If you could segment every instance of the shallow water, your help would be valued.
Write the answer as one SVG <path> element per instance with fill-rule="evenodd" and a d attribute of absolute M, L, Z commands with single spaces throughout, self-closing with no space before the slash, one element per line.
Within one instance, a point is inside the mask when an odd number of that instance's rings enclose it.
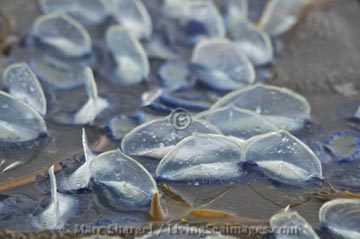
<path fill-rule="evenodd" d="M 334 0 L 329 3 L 314 9 L 295 29 L 287 34 L 283 41 L 285 51 L 274 67 L 274 78 L 268 83 L 288 87 L 302 94 L 311 102 L 313 123 L 306 131 L 312 135 L 311 139 L 323 142 L 335 131 L 349 129 L 353 129 L 352 124 L 345 120 L 360 103 L 360 70 L 358 66 L 360 59 L 360 46 L 358 42 L 360 35 L 360 30 L 355 22 L 360 22 L 360 8 L 358 2 L 354 0 Z M 219 210 L 235 214 L 242 217 L 248 217 L 260 219 L 268 219 L 280 209 L 290 205 L 316 228 L 318 227 L 318 211 L 323 202 L 316 199 L 311 199 L 303 192 L 293 189 L 275 187 L 266 180 L 256 175 L 251 175 L 248 180 L 257 182 L 249 186 L 238 183 L 230 185 L 193 185 L 169 184 L 174 191 L 196 207 Z M 5 159 L 6 163 L 0 166 L 0 188 L 9 181 L 46 169 L 53 164 L 69 159 L 82 152 L 81 138 L 81 127 L 62 126 L 55 123 L 48 123 L 49 137 L 48 142 L 34 150 L 11 152 L 0 152 L 0 160 Z M 95 223 L 103 219 L 120 218 L 119 225 L 141 225 L 150 221 L 146 214 L 142 213 L 131 214 L 114 212 L 98 204 L 95 199 L 93 204 L 90 199 L 96 196 L 92 194 L 84 194 L 80 197 L 86 202 L 83 210 L 87 212 L 76 218 L 72 219 L 69 223 Z M 39 11 L 36 6 L 36 1 L 12 0 L 2 0 L 0 7 L 10 15 L 21 16 L 21 19 L 16 18 L 16 25 L 20 35 L 27 33 L 31 23 Z M 113 112 L 128 112 L 140 105 L 141 92 L 145 90 L 145 85 L 134 88 L 123 88 L 111 93 L 114 99 L 125 102 Z M 60 95 L 64 105 L 71 105 L 75 100 L 84 101 L 85 90 L 80 89 Z M 5 193 L 11 193 L 15 192 L 27 194 L 39 199 L 44 195 L 38 191 L 41 180 L 37 185 L 30 184 Z M 165 197 L 168 210 L 181 219 L 187 209 L 169 198 Z M 97 148 L 99 139 L 106 137 L 104 131 L 88 127 L 87 132 L 90 143 Z M 29 56 L 38 53 L 20 48 L 15 48 L 12 53 L 17 59 L 25 59 Z M 346 167 L 346 165 L 330 164 L 324 164 L 324 176 L 330 175 L 339 167 Z M 158 161 L 150 159 L 139 160 L 153 173 Z M 104 84 L 99 84 L 99 92 L 108 94 L 111 87 Z M 119 147 L 118 143 L 110 142 L 102 151 Z M 1 223 L 0 230 L 14 225 Z M 18 161 L 22 163 L 15 165 L 13 169 L 6 169 Z M 104 75 L 101 71 L 97 79 L 103 80 Z M 104 44 L 98 38 L 96 44 Z M 340 87 L 347 83 L 349 87 Z M 358 168 L 360 163 L 354 163 Z M 15 228 L 21 230 L 25 227 Z"/>

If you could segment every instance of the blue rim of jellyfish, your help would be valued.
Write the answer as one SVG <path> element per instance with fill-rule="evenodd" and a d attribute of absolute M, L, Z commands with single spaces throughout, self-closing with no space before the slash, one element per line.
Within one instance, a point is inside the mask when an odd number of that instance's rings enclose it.
<path fill-rule="evenodd" d="M 165 104 L 174 107 L 182 107 L 186 109 L 191 110 L 199 111 L 208 110 L 211 106 L 211 104 L 208 105 L 199 103 L 191 102 L 191 100 L 181 99 L 181 98 L 170 95 L 163 95 L 160 97 L 160 101 Z"/>
<path fill-rule="evenodd" d="M 355 131 L 345 130 L 344 131 L 340 131 L 333 133 L 325 143 L 325 147 L 335 158 L 336 156 L 337 161 L 341 163 L 350 162 L 360 157 L 360 133 Z M 342 158 L 332 152 L 330 145 L 340 137 L 344 136 L 348 136 L 347 135 L 356 137 L 357 138 L 356 143 L 356 151 L 349 157 Z"/>
<path fill-rule="evenodd" d="M 314 140 L 304 139 L 306 140 L 300 140 L 309 147 L 318 157 L 322 163 L 326 163 L 330 161 L 331 160 L 329 155 L 328 150 L 322 143 Z"/>

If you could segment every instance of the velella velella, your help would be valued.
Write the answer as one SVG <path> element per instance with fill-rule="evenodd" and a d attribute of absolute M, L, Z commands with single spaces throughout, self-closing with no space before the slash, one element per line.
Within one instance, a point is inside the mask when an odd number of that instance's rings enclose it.
<path fill-rule="evenodd" d="M 62 194 L 57 192 L 57 185 L 56 178 L 54 172 L 54 165 L 48 169 L 49 171 L 50 182 L 51 194 L 49 200 L 45 202 L 44 208 L 41 205 L 37 212 L 34 213 L 34 226 L 40 229 L 48 229 L 53 230 L 62 228 L 71 215 L 76 209 L 78 202 L 74 197 L 68 195 Z"/>
<path fill-rule="evenodd" d="M 148 171 L 139 163 L 123 153 L 119 150 L 113 150 L 100 154 L 90 162 L 90 170 L 93 182 L 99 186 L 99 191 L 98 196 L 105 200 L 113 207 L 117 209 L 132 209 L 136 210 L 138 207 L 145 206 L 149 206 L 153 196 L 158 190 L 155 181 Z"/>
<path fill-rule="evenodd" d="M 141 44 L 131 32 L 125 28 L 121 26 L 116 25 L 109 28 L 106 33 L 106 42 L 109 49 L 114 59 L 116 66 L 115 73 L 116 81 L 123 84 L 128 85 L 137 84 L 141 82 L 147 78 L 149 74 L 149 63 L 144 49 Z"/>
<path fill-rule="evenodd" d="M 196 117 L 207 121 L 222 131 L 224 135 L 231 136 L 241 141 L 244 141 L 254 136 L 270 132 L 277 131 L 279 128 L 269 121 L 264 117 L 253 112 L 248 110 L 240 109 L 232 105 L 229 105 L 222 108 L 210 110 L 199 113 Z"/>
<path fill-rule="evenodd" d="M 243 160 L 241 147 L 236 142 L 222 135 L 200 134 L 194 134 L 193 136 L 189 136 L 178 143 L 175 148 L 165 155 L 158 165 L 156 172 L 157 177 L 163 180 L 170 181 L 211 183 L 228 181 L 238 179 L 242 174 L 242 170 L 240 164 Z"/>
<path fill-rule="evenodd" d="M 69 14 L 76 19 L 85 24 L 99 24 L 105 21 L 105 20 L 110 14 L 110 6 L 108 0 L 94 0 L 90 1 L 84 0 L 41 0 L 39 2 L 41 10 L 44 13 L 60 12 Z"/>
<path fill-rule="evenodd" d="M 225 106 L 231 104 L 239 108 L 248 109 L 265 116 L 276 125 L 281 128 L 293 131 L 301 129 L 306 121 L 310 118 L 311 107 L 307 100 L 302 96 L 286 88 L 282 88 L 274 86 L 258 84 L 256 84 L 230 93 L 222 98 L 211 107 L 213 109 L 220 108 Z"/>
<path fill-rule="evenodd" d="M 247 55 L 254 65 L 258 66 L 265 65 L 273 61 L 274 55 L 272 43 L 269 37 L 266 33 L 261 30 L 256 28 L 257 27 L 250 22 L 246 21 L 238 21 L 230 30 L 230 34 L 234 40 L 234 43 Z"/>
<path fill-rule="evenodd" d="M 60 91 L 71 90 L 84 85 L 85 80 L 84 69 L 82 66 L 74 64 L 69 64 L 59 59 L 51 57 L 46 57 L 38 59 L 30 60 L 29 65 L 32 70 L 42 83 L 51 88 Z"/>
<path fill-rule="evenodd" d="M 351 161 L 355 159 L 360 158 L 360 133 L 355 131 L 339 131 L 341 132 L 336 132 L 330 136 L 330 137 L 327 141 L 326 146 L 336 158 L 337 160 L 342 161 Z"/>
<path fill-rule="evenodd" d="M 69 57 L 81 57 L 90 54 L 92 47 L 92 41 L 90 36 L 86 29 L 78 22 L 74 19 L 67 15 L 63 13 L 56 13 L 52 13 L 38 17 L 34 23 L 32 29 L 31 34 L 36 40 L 42 44 L 47 46 L 55 50 L 60 54 Z"/>
<path fill-rule="evenodd" d="M 295 137 L 286 131 L 281 130 L 276 132 L 272 132 L 254 137 L 245 142 L 245 160 L 255 164 L 260 168 L 261 172 L 271 179 L 285 184 L 294 185 L 299 185 L 305 182 L 322 178 L 322 167 L 319 159 L 311 150 L 311 149 Z"/>
<path fill-rule="evenodd" d="M 270 224 L 273 231 L 276 239 L 320 239 L 309 223 L 301 216 L 295 211 L 283 211 L 272 216 L 270 220 Z"/>
<path fill-rule="evenodd" d="M 33 72 L 26 63 L 16 63 L 7 67 L 4 72 L 3 76 L 3 80 L 8 89 L 9 93 L 33 107 L 37 112 L 43 116 L 46 114 L 46 109 L 47 105 L 45 96 L 42 87 L 39 82 L 37 78 Z"/>
<path fill-rule="evenodd" d="M 97 87 L 93 73 L 91 69 L 91 68 L 88 67 L 84 69 L 85 81 L 86 92 L 88 97 L 88 99 L 84 106 L 74 115 L 74 119 L 73 119 L 75 124 L 92 124 L 98 115 L 103 111 L 109 106 L 109 102 L 105 99 L 101 97 L 98 96 L 98 92 Z"/>
<path fill-rule="evenodd" d="M 182 41 L 188 44 L 195 44 L 200 41 L 206 38 L 225 37 L 225 29 L 224 22 L 220 13 L 216 6 L 212 1 L 203 0 L 195 1 L 191 1 L 187 0 L 185 1 L 165 1 L 164 8 L 164 13 L 168 16 L 177 19 L 180 23 L 183 33 L 183 37 Z"/>
<path fill-rule="evenodd" d="M 90 163 L 91 161 L 95 156 L 92 152 L 89 147 L 85 129 L 83 129 L 82 132 L 82 141 L 84 153 L 85 162 L 69 175 L 67 177 L 67 175 L 59 179 L 57 184 L 59 189 L 66 191 L 72 191 L 87 188 L 90 181 L 91 176 L 90 171 Z"/>
<path fill-rule="evenodd" d="M 310 1 L 308 0 L 297 0 L 293 1 L 283 0 L 276 0 L 272 1 L 268 1 L 267 5 L 261 18 L 258 26 L 271 36 L 277 36 L 287 31 L 296 24 L 299 19 L 304 8 Z"/>
<path fill-rule="evenodd" d="M 120 115 L 112 118 L 108 124 L 107 129 L 108 129 L 111 136 L 114 140 L 121 140 L 125 134 L 129 132 L 140 124 L 141 120 L 139 117 L 135 116 L 130 116 Z"/>
<path fill-rule="evenodd" d="M 335 199 L 324 204 L 321 208 L 319 212 L 319 219 L 323 227 L 330 231 L 333 235 L 346 239 L 353 239 L 360 238 L 360 199 Z"/>
<path fill-rule="evenodd" d="M 154 157 L 155 158 L 161 158 L 174 147 L 180 141 L 196 132 L 200 133 L 221 134 L 219 130 L 205 121 L 190 118 L 186 113 L 182 114 L 173 113 L 173 114 L 163 118 L 151 121 L 137 127 L 124 136 L 121 142 L 121 148 L 123 152 L 130 155 Z"/>
<path fill-rule="evenodd" d="M 237 45 L 225 39 L 207 39 L 209 40 L 204 40 L 198 43 L 193 51 L 191 61 L 194 65 L 194 69 L 199 75 L 199 79 L 207 85 L 218 90 L 232 90 L 244 87 L 254 82 L 255 80 L 255 72 L 253 66 L 250 61 Z"/>
<path fill-rule="evenodd" d="M 193 77 L 188 65 L 183 62 L 176 60 L 172 60 L 174 61 L 168 61 L 161 65 L 158 71 L 158 77 L 161 83 L 161 86 L 165 88 L 168 92 L 172 92 L 180 90 L 185 90 L 189 88 L 194 84 L 195 78 Z"/>
<path fill-rule="evenodd" d="M 2 144 L 21 143 L 34 140 L 47 134 L 47 127 L 45 122 L 41 115 L 34 110 L 31 106 L 23 102 L 11 95 L 7 93 L 0 91 L 0 143 Z"/>
<path fill-rule="evenodd" d="M 123 26 L 134 34 L 139 39 L 143 38 L 147 39 L 151 36 L 153 28 L 151 19 L 149 14 L 146 9 L 141 0 L 134 0 L 130 1 L 126 0 L 111 0 L 113 5 L 113 13 L 116 20 Z"/>

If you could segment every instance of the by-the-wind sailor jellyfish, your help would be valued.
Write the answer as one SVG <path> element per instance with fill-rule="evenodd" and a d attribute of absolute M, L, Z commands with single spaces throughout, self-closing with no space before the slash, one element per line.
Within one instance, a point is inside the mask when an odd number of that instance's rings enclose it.
<path fill-rule="evenodd" d="M 34 72 L 38 77 L 40 81 L 53 89 L 61 91 L 62 90 L 70 90 L 79 87 L 84 84 L 84 79 L 86 76 L 84 73 L 84 69 L 82 66 L 74 64 L 69 64 L 64 61 L 51 57 L 45 57 L 43 58 L 30 60 L 29 65 Z"/>
<path fill-rule="evenodd" d="M 111 119 L 107 126 L 107 130 L 110 131 L 111 137 L 115 140 L 121 140 L 124 136 L 127 133 L 139 125 L 141 121 L 142 121 L 141 116 L 131 116 L 119 115 Z"/>
<path fill-rule="evenodd" d="M 40 0 L 40 5 L 41 11 L 45 13 L 58 12 L 64 12 L 70 15 L 81 22 L 85 24 L 95 25 L 104 22 L 107 17 L 110 16 L 111 11 L 109 1 L 105 0 L 90 0 L 92 1 L 84 0 Z"/>
<path fill-rule="evenodd" d="M 109 49 L 114 59 L 116 65 L 115 76 L 117 82 L 127 85 L 137 84 L 143 81 L 149 76 L 150 70 L 148 59 L 145 51 L 141 44 L 132 33 L 125 28 L 121 26 L 116 25 L 111 27 L 107 30 L 106 37 L 106 42 Z"/>
<path fill-rule="evenodd" d="M 206 121 L 195 119 L 191 119 L 191 116 L 179 111 L 175 111 L 167 117 L 151 121 L 137 127 L 125 135 L 121 143 L 121 148 L 126 154 L 140 156 L 146 156 L 156 158 L 161 158 L 174 147 L 180 141 L 196 132 L 200 133 L 217 134 L 222 134 L 219 130 Z"/>
<path fill-rule="evenodd" d="M 109 106 L 109 102 L 105 99 L 102 98 L 98 96 L 97 86 L 91 68 L 87 67 L 84 71 L 85 77 L 85 83 L 88 99 L 84 106 L 75 114 L 74 119 L 74 123 L 77 124 L 89 124 L 93 123 L 93 122 L 99 114 Z"/>
<path fill-rule="evenodd" d="M 197 44 L 193 52 L 191 60 L 197 73 L 198 73 L 200 80 L 210 87 L 221 90 L 232 90 L 244 87 L 254 82 L 255 80 L 255 72 L 252 64 L 248 58 L 237 45 L 225 39 L 210 39 L 208 40 L 204 40 Z"/>
<path fill-rule="evenodd" d="M 78 22 L 74 19 L 67 15 L 62 13 L 52 13 L 38 17 L 33 25 L 31 33 L 33 37 L 42 44 L 47 46 L 57 51 L 58 53 L 68 57 L 80 57 L 86 55 L 90 53 L 92 49 L 92 41 L 90 36 L 86 29 Z"/>
<path fill-rule="evenodd" d="M 248 110 L 240 109 L 232 105 L 228 105 L 223 108 L 205 111 L 198 114 L 197 117 L 206 120 L 212 124 L 224 133 L 224 135 L 231 136 L 241 141 L 244 141 L 254 136 L 270 132 L 277 131 L 279 128 L 269 121 L 264 117 L 253 112 Z"/>
<path fill-rule="evenodd" d="M 38 210 L 34 215 L 34 220 L 33 222 L 36 227 L 40 229 L 51 229 L 49 230 L 61 229 L 65 225 L 66 221 L 70 218 L 72 214 L 74 214 L 76 209 L 78 205 L 78 201 L 71 196 L 63 194 L 57 192 L 56 178 L 54 172 L 54 166 L 49 168 L 49 170 L 51 193 L 49 200 L 46 203 L 45 207 L 40 206 Z"/>
<path fill-rule="evenodd" d="M 208 38 L 213 38 L 217 37 L 221 38 L 225 37 L 225 25 L 221 15 L 215 4 L 211 1 L 203 0 L 197 1 L 183 1 L 179 10 L 180 14 L 180 18 L 179 20 L 183 29 L 185 35 L 185 39 L 186 43 L 195 44 L 201 40 Z"/>
<path fill-rule="evenodd" d="M 337 238 L 352 239 L 356 239 L 360 238 L 360 199 L 335 199 L 324 204 L 321 208 L 319 212 L 319 218 L 321 223 L 323 227 L 330 231 Z"/>
<path fill-rule="evenodd" d="M 282 131 L 268 133 L 251 138 L 249 141 L 245 142 L 245 160 L 255 164 L 259 167 L 262 173 L 274 180 L 285 184 L 294 185 L 303 184 L 305 182 L 322 178 L 322 169 L 320 160 L 311 149 L 295 137 L 285 131 L 281 130 Z"/>
<path fill-rule="evenodd" d="M 295 0 L 291 1 L 287 0 L 271 0 L 273 1 L 268 1 L 267 5 L 261 18 L 258 26 L 262 29 L 272 37 L 280 35 L 288 30 L 295 25 L 300 18 L 304 7 L 311 1 L 307 0 Z"/>
<path fill-rule="evenodd" d="M 239 21 L 230 29 L 231 35 L 234 39 L 234 43 L 247 55 L 254 65 L 258 66 L 265 65 L 272 62 L 274 57 L 274 53 L 272 44 L 271 40 L 267 34 L 261 30 L 257 29 L 255 25 L 248 21 Z"/>
<path fill-rule="evenodd" d="M 20 143 L 30 141 L 47 134 L 47 129 L 46 124 L 44 120 L 39 113 L 34 110 L 31 106 L 23 102 L 11 95 L 7 93 L 0 91 L 0 144 L 15 143 Z"/>
<path fill-rule="evenodd" d="M 274 232 L 275 239 L 320 239 L 319 237 L 309 223 L 301 216 L 297 212 L 293 211 L 283 211 L 272 216 L 270 220 L 270 225 Z M 278 230 L 283 229 L 285 230 Z"/>
<path fill-rule="evenodd" d="M 9 93 L 33 107 L 37 112 L 43 116 L 46 114 L 46 99 L 42 87 L 39 82 L 35 75 L 26 63 L 16 63 L 7 67 L 4 72 L 3 77 L 4 82 L 8 89 Z"/>
<path fill-rule="evenodd" d="M 326 146 L 336 158 L 337 160 L 342 161 L 351 161 L 356 159 L 360 159 L 360 133 L 355 131 L 341 131 L 333 134 L 331 136 L 328 140 L 326 144 Z"/>
<path fill-rule="evenodd" d="M 92 179 L 97 186 L 97 190 L 99 190 L 98 196 L 100 200 L 106 200 L 106 202 L 117 209 L 132 209 L 137 210 L 137 207 L 149 206 L 154 194 L 158 192 L 155 180 L 153 178 L 150 174 L 141 164 L 124 154 L 119 150 L 113 150 L 101 154 L 91 161 L 90 167 Z"/>
<path fill-rule="evenodd" d="M 69 176 L 65 176 L 59 179 L 58 181 L 58 185 L 59 189 L 67 191 L 71 191 L 80 189 L 88 187 L 88 185 L 90 181 L 91 176 L 90 171 L 90 163 L 91 161 L 95 156 L 92 152 L 89 147 L 85 129 L 83 129 L 82 132 L 82 141 L 84 153 L 85 162 L 80 166 L 71 174 Z"/>
<path fill-rule="evenodd" d="M 152 21 L 148 12 L 141 0 L 111 0 L 113 5 L 113 13 L 115 18 L 119 24 L 123 26 L 134 34 L 137 38 L 142 39 L 146 39 L 150 38 L 153 30 Z"/>
<path fill-rule="evenodd" d="M 259 84 L 256 84 L 230 93 L 222 98 L 216 103 L 212 107 L 211 109 L 221 108 L 227 105 L 232 104 L 239 108 L 248 109 L 265 116 L 280 128 L 295 131 L 301 129 L 306 121 L 310 118 L 311 107 L 307 100 L 302 96 L 288 89 L 279 87 Z"/>
<path fill-rule="evenodd" d="M 156 170 L 157 177 L 163 180 L 172 181 L 188 182 L 207 183 L 212 183 L 228 181 L 238 179 L 242 174 L 242 170 L 240 164 L 243 160 L 241 147 L 236 142 L 225 136 L 220 135 L 202 134 L 195 134 L 192 136 L 188 137 L 183 140 L 161 160 Z"/>

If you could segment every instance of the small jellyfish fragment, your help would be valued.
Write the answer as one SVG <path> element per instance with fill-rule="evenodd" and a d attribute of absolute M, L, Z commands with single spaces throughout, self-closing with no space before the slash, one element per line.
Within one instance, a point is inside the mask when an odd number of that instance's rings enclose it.
<path fill-rule="evenodd" d="M 360 158 L 360 133 L 355 131 L 341 131 L 335 133 L 331 135 L 326 144 L 326 146 L 337 159 L 337 160 L 342 161 L 351 161 Z"/>
<path fill-rule="evenodd" d="M 260 84 L 256 84 L 230 93 L 222 98 L 212 106 L 212 109 L 221 108 L 232 103 L 235 107 L 251 110 L 268 118 L 272 122 L 279 127 L 291 131 L 295 131 L 301 129 L 310 117 L 311 107 L 307 100 L 302 96 L 288 89 L 274 86 Z"/>
<path fill-rule="evenodd" d="M 140 42 L 125 28 L 121 26 L 111 26 L 107 31 L 106 36 L 106 42 L 109 49 L 113 57 L 116 64 L 116 71 L 115 69 L 116 80 L 120 83 L 127 85 L 131 85 L 140 83 L 148 77 L 150 72 L 149 62 L 145 51 Z"/>
<path fill-rule="evenodd" d="M 0 144 L 15 143 L 20 143 L 34 140 L 47 134 L 47 129 L 46 124 L 44 120 L 39 113 L 38 113 L 29 105 L 23 102 L 11 95 L 7 93 L 0 91 Z"/>
<path fill-rule="evenodd" d="M 272 62 L 274 57 L 274 52 L 271 40 L 267 34 L 261 30 L 256 28 L 257 27 L 250 22 L 246 21 L 236 23 L 230 31 L 236 45 L 247 55 L 254 65 L 259 66 L 268 64 Z"/>
<path fill-rule="evenodd" d="M 138 39 L 149 39 L 151 36 L 153 30 L 152 21 L 148 12 L 141 0 L 131 0 L 133 1 L 125 0 L 111 0 L 113 3 L 114 12 L 114 16 L 118 23 L 123 26 L 128 30 L 132 32 Z"/>
<path fill-rule="evenodd" d="M 355 239 L 360 238 L 360 199 L 336 199 L 326 203 L 320 208 L 319 215 L 319 219 L 323 227 L 330 231 L 336 238 L 340 237 L 346 239 Z"/>
<path fill-rule="evenodd" d="M 194 83 L 195 78 L 191 76 L 191 72 L 188 65 L 180 61 L 172 60 L 174 61 L 168 61 L 166 62 L 162 65 L 161 66 L 158 71 L 158 78 L 160 79 L 161 83 L 161 84 L 168 92 L 172 92 L 180 90 L 185 90 L 191 87 Z"/>
<path fill-rule="evenodd" d="M 297 212 L 293 211 L 285 211 L 276 214 L 271 217 L 270 221 L 270 225 L 273 230 L 275 235 L 275 239 L 320 239 L 319 237 L 309 223 L 301 216 Z M 283 228 L 284 230 L 278 230 Z"/>
<path fill-rule="evenodd" d="M 51 14 L 44 15 L 37 18 L 33 26 L 31 35 L 42 44 L 54 49 L 59 53 L 65 56 L 70 57 L 80 57 L 91 53 L 92 47 L 92 41 L 90 36 L 86 29 L 78 22 L 74 19 L 67 15 L 62 13 L 49 13 Z"/>
<path fill-rule="evenodd" d="M 136 206 L 149 206 L 151 202 L 153 195 L 158 192 L 157 186 L 155 181 L 148 171 L 139 163 L 126 155 L 119 150 L 113 150 L 101 154 L 91 161 L 90 167 L 92 179 L 96 185 L 100 187 L 101 192 L 98 196 L 103 198 L 107 201 L 114 207 L 118 209 L 124 207 L 129 209 L 132 205 L 136 211 Z"/>
<path fill-rule="evenodd" d="M 109 102 L 105 99 L 98 96 L 98 92 L 97 87 L 92 70 L 90 70 L 92 69 L 88 67 L 84 69 L 85 81 L 86 90 L 88 98 L 88 99 L 84 106 L 75 114 L 74 119 L 74 123 L 77 124 L 92 124 L 98 115 L 103 111 L 109 106 Z"/>
<path fill-rule="evenodd" d="M 255 164 L 259 167 L 263 174 L 274 180 L 285 184 L 294 185 L 300 184 L 309 181 L 322 178 L 322 169 L 320 160 L 311 149 L 295 137 L 286 131 L 281 130 L 277 132 L 273 132 L 257 136 L 252 138 L 245 143 L 245 160 Z"/>
<path fill-rule="evenodd" d="M 206 38 L 214 38 L 218 37 L 221 38 L 225 37 L 225 25 L 222 17 L 220 13 L 215 4 L 211 1 L 203 0 L 197 1 L 187 1 L 181 2 L 179 11 L 180 13 L 180 18 L 179 20 L 185 34 L 186 42 L 191 44 L 195 44 L 202 40 Z"/>
<path fill-rule="evenodd" d="M 43 57 L 45 58 L 30 61 L 29 65 L 33 71 L 37 76 L 40 80 L 48 86 L 56 90 L 70 90 L 79 87 L 84 84 L 85 79 L 84 71 L 83 67 L 72 64 L 67 63 L 58 59 L 50 57 Z"/>
<path fill-rule="evenodd" d="M 259 27 L 268 34 L 273 37 L 280 35 L 284 33 L 290 29 L 297 23 L 301 16 L 301 14 L 304 8 L 310 1 L 308 0 L 296 0 L 292 1 L 286 0 L 275 0 L 271 1 L 268 1 L 267 5 L 261 18 L 259 23 Z"/>
<path fill-rule="evenodd" d="M 163 89 L 155 87 L 156 88 L 150 89 L 150 90 L 143 93 L 141 98 L 142 102 L 142 106 L 145 107 L 150 105 L 158 99 L 163 93 Z"/>
<path fill-rule="evenodd" d="M 40 8 L 43 13 L 48 13 L 57 12 L 66 13 L 70 15 L 81 22 L 85 24 L 94 25 L 104 22 L 106 18 L 110 15 L 110 6 L 108 0 L 94 0 L 90 1 L 86 0 L 40 0 Z"/>
<path fill-rule="evenodd" d="M 64 226 L 66 222 L 71 216 L 78 205 L 78 201 L 74 198 L 68 195 L 59 193 L 57 191 L 56 178 L 54 172 L 54 166 L 49 168 L 50 183 L 51 191 L 50 199 L 47 204 L 44 208 L 40 208 L 34 215 L 35 219 L 33 223 L 37 228 L 42 229 L 47 229 L 51 230 L 60 229 Z"/>
<path fill-rule="evenodd" d="M 209 40 L 204 40 L 197 44 L 192 55 L 191 61 L 194 65 L 194 69 L 199 76 L 201 81 L 211 87 L 220 90 L 232 90 L 244 87 L 254 82 L 255 80 L 255 71 L 252 64 L 248 58 L 237 45 L 225 39 L 213 39 Z"/>
<path fill-rule="evenodd" d="M 33 107 L 37 112 L 43 116 L 46 114 L 46 99 L 42 87 L 39 82 L 37 78 L 33 72 L 26 63 L 16 63 L 7 67 L 4 72 L 3 77 L 4 82 L 8 89 L 9 93 Z"/>
<path fill-rule="evenodd" d="M 90 171 L 90 163 L 93 158 L 95 158 L 95 155 L 94 155 L 89 147 L 85 129 L 83 129 L 82 132 L 82 141 L 84 153 L 85 161 L 82 165 L 75 170 L 71 175 L 67 176 L 64 177 L 58 180 L 58 185 L 59 189 L 67 191 L 71 191 L 78 190 L 83 188 L 87 188 L 90 181 L 91 176 Z"/>
<path fill-rule="evenodd" d="M 125 135 L 121 143 L 121 148 L 125 154 L 140 156 L 146 156 L 156 158 L 161 158 L 174 147 L 180 141 L 196 132 L 200 133 L 221 134 L 220 131 L 210 124 L 204 121 L 196 119 L 191 119 L 191 115 L 186 111 L 182 111 L 178 110 L 173 112 L 169 116 L 148 122 L 137 127 Z"/>
<path fill-rule="evenodd" d="M 224 133 L 224 135 L 231 136 L 241 141 L 244 141 L 254 136 L 271 132 L 278 130 L 278 127 L 264 117 L 253 112 L 248 110 L 240 109 L 232 105 L 228 105 L 223 108 L 205 111 L 198 114 L 197 117 L 198 118 L 205 120 L 212 124 Z"/>
<path fill-rule="evenodd" d="M 108 124 L 107 128 L 110 132 L 111 136 L 114 140 L 121 140 L 124 136 L 126 134 L 132 130 L 139 125 L 140 121 L 136 116 L 131 116 L 119 115 L 121 116 L 116 116 L 110 120 L 109 124 Z"/>
<path fill-rule="evenodd" d="M 175 148 L 170 151 L 160 162 L 156 170 L 157 177 L 163 180 L 172 181 L 206 183 L 214 183 L 234 180 L 239 178 L 242 174 L 242 170 L 239 165 L 243 160 L 241 147 L 236 142 L 227 137 L 222 135 L 200 134 L 194 134 L 193 136 L 189 136 L 178 143 Z"/>

